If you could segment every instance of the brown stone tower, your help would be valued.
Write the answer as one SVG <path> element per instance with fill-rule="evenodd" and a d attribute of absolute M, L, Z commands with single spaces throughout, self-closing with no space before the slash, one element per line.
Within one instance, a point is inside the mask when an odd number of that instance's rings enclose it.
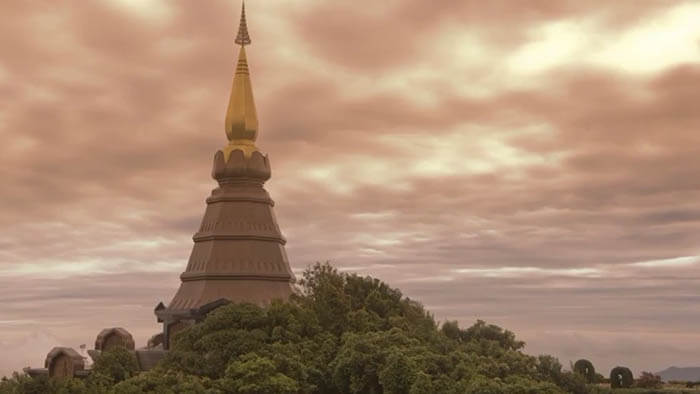
<path fill-rule="evenodd" d="M 285 299 L 292 293 L 294 277 L 289 265 L 284 246 L 285 240 L 281 233 L 273 211 L 274 203 L 262 185 L 271 177 L 270 165 L 267 155 L 262 154 L 255 145 L 258 132 L 258 123 L 246 55 L 245 46 L 251 42 L 248 34 L 244 7 L 242 10 L 239 31 L 235 42 L 241 46 L 226 116 L 225 129 L 229 144 L 215 153 L 212 174 L 218 185 L 206 200 L 207 206 L 200 228 L 193 236 L 194 244 L 185 272 L 181 274 L 181 285 L 168 307 L 161 304 L 155 309 L 158 320 L 164 323 L 163 340 L 164 347 L 168 349 L 169 339 L 174 332 L 203 318 L 208 311 L 223 303 L 244 301 L 256 303 L 265 303 L 273 299 Z"/>

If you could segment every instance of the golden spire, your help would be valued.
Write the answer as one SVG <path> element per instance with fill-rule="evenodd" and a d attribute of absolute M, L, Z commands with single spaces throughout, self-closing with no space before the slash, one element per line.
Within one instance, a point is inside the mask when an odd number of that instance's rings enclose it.
<path fill-rule="evenodd" d="M 254 145 L 258 131 L 258 122 L 245 50 L 244 46 L 251 43 L 247 28 L 244 3 L 242 6 L 241 16 L 238 34 L 234 42 L 241 45 L 235 74 L 232 85 L 229 103 L 226 115 L 225 129 L 229 144 L 222 150 L 227 161 L 231 151 L 238 149 L 242 150 L 245 156 L 249 157 L 258 148 Z"/>
<path fill-rule="evenodd" d="M 245 12 L 245 6 L 243 1 L 242 6 L 241 16 L 239 24 L 239 30 L 235 42 L 236 43 L 242 46 L 249 45 L 251 42 L 248 32 L 247 28 L 247 24 Z"/>

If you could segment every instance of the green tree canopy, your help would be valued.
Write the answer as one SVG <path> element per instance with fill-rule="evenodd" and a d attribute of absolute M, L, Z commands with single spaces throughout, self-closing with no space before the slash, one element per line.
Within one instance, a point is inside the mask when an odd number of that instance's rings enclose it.
<path fill-rule="evenodd" d="M 524 345 L 512 332 L 480 320 L 470 327 L 460 328 L 457 322 L 448 321 L 439 326 L 420 303 L 403 296 L 401 292 L 374 278 L 339 272 L 328 264 L 316 264 L 305 271 L 299 283 L 300 291 L 287 302 L 276 301 L 264 306 L 242 303 L 223 306 L 210 313 L 205 320 L 178 333 L 165 360 L 153 370 L 135 375 L 131 359 L 122 354 L 103 355 L 89 379 L 80 383 L 91 393 L 266 393 L 448 393 L 546 393 L 585 393 L 586 387 L 582 377 L 570 372 L 562 372 L 560 362 L 551 356 L 533 357 L 522 352 Z M 10 384 L 29 386 L 25 377 L 17 377 L 14 382 L 0 383 L 0 392 L 30 392 L 26 391 L 1 391 Z M 42 393 L 58 392 L 44 384 Z"/>

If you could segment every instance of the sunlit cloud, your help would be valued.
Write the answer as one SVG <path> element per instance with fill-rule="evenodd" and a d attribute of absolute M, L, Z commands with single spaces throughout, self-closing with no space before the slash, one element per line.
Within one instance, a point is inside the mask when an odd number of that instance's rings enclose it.
<path fill-rule="evenodd" d="M 539 276 L 561 276 L 584 277 L 596 277 L 601 275 L 601 270 L 593 268 L 578 268 L 556 269 L 547 269 L 536 267 L 500 267 L 492 269 L 488 268 L 483 269 L 475 268 L 462 268 L 452 270 L 456 273 L 474 276 L 491 277 L 516 277 Z"/>
<path fill-rule="evenodd" d="M 587 64 L 599 66 L 623 72 L 647 74 L 660 71 L 676 64 L 700 61 L 700 25 L 696 22 L 700 16 L 700 6 L 689 2 L 678 5 L 648 19 L 643 20 L 620 31 L 612 31 L 604 27 L 603 16 L 599 15 L 551 22 L 540 26 L 533 27 L 530 35 L 531 41 L 525 44 L 507 59 L 507 63 L 512 72 L 529 74 L 545 72 L 556 67 Z"/>
<path fill-rule="evenodd" d="M 573 19 L 571 20 L 557 21 L 534 27 L 531 33 L 532 40 L 525 44 L 507 59 L 507 64 L 513 73 L 539 73 L 562 65 L 585 61 L 587 56 L 591 56 L 587 52 L 596 46 L 602 44 L 600 35 L 595 34 L 595 27 L 593 21 Z"/>
<path fill-rule="evenodd" d="M 642 21 L 637 25 L 608 40 L 601 50 L 594 52 L 591 59 L 593 63 L 615 68 L 624 71 L 638 73 L 644 73 L 657 72 L 675 64 L 690 62 L 700 62 L 700 26 L 697 22 L 700 17 L 700 5 L 694 2 L 685 2 L 649 20 Z"/>
<path fill-rule="evenodd" d="M 671 268 L 681 266 L 689 266 L 694 265 L 700 263 L 700 256 L 685 256 L 673 258 L 654 260 L 632 263 L 629 265 L 639 267 L 657 267 L 661 268 L 666 267 Z"/>
<path fill-rule="evenodd" d="M 163 22 L 172 16 L 172 10 L 167 1 L 161 0 L 102 0 L 115 6 L 122 10 L 126 11 L 135 16 L 146 18 L 153 21 Z"/>

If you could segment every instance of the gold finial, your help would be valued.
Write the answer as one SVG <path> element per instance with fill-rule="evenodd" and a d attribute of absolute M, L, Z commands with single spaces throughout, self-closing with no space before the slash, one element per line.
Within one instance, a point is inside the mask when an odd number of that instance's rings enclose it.
<path fill-rule="evenodd" d="M 242 46 L 249 45 L 251 42 L 248 32 L 245 11 L 245 5 L 242 1 L 241 18 L 240 16 L 239 28 L 237 36 L 234 42 Z"/>
<path fill-rule="evenodd" d="M 225 128 L 229 144 L 222 150 L 227 161 L 231 151 L 238 149 L 242 150 L 247 158 L 258 148 L 254 145 L 258 131 L 258 122 L 247 61 L 245 46 L 251 43 L 247 28 L 244 5 L 243 3 L 239 29 L 235 42 L 240 45 L 239 55 L 236 70 L 233 81 L 230 98 L 225 121 Z"/>

